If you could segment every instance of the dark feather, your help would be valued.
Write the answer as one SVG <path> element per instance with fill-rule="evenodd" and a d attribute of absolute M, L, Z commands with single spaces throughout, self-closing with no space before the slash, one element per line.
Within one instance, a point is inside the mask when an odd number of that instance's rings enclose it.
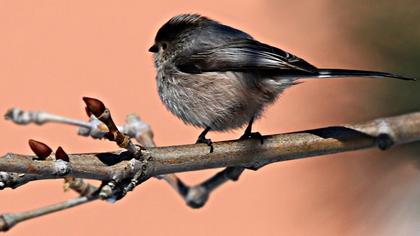
<path fill-rule="evenodd" d="M 317 68 L 300 58 L 280 49 L 259 42 L 252 39 L 240 39 L 223 44 L 218 46 L 196 51 L 189 55 L 183 55 L 175 61 L 178 69 L 186 73 L 198 73 L 216 71 L 248 71 L 257 70 L 261 72 L 267 71 L 283 73 L 283 70 L 288 70 L 301 73 L 302 74 L 317 74 Z"/>
<path fill-rule="evenodd" d="M 197 14 L 182 14 L 184 15 L 179 15 L 172 18 L 160 28 L 156 35 L 155 40 L 156 42 L 165 41 L 171 41 L 175 39 L 182 33 L 188 30 L 198 27 L 203 24 L 218 23 L 205 17 L 201 16 Z"/>
<path fill-rule="evenodd" d="M 393 78 L 405 80 L 416 80 L 415 78 L 398 75 L 384 72 L 368 71 L 359 70 L 339 69 L 319 69 L 319 74 L 317 77 L 323 78 L 340 77 L 363 77 L 384 78 Z"/>

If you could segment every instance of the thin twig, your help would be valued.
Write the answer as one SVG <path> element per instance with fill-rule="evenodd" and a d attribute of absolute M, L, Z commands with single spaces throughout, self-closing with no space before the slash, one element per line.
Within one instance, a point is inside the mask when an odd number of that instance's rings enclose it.
<path fill-rule="evenodd" d="M 96 191 L 97 191 L 98 188 L 95 186 L 89 183 L 80 178 L 68 177 L 66 179 L 65 177 L 64 190 L 67 191 L 67 189 L 70 189 L 78 193 L 79 193 L 80 196 L 86 196 L 91 194 Z"/>
<path fill-rule="evenodd" d="M 97 195 L 89 195 L 87 196 L 82 196 L 62 202 L 33 210 L 23 212 L 19 213 L 7 213 L 0 216 L 0 231 L 6 231 L 8 230 L 17 224 L 21 222 L 48 214 L 67 209 L 99 199 Z"/>
<path fill-rule="evenodd" d="M 42 175 L 32 174 L 13 173 L 5 172 L 0 172 L 0 190 L 1 190 L 8 187 L 14 189 L 32 181 L 45 179 Z"/>
<path fill-rule="evenodd" d="M 90 123 L 78 120 L 72 119 L 62 116 L 40 111 L 23 111 L 17 108 L 13 108 L 6 111 L 5 118 L 12 121 L 17 124 L 24 125 L 28 124 L 33 123 L 40 125 L 50 122 L 55 123 L 61 123 L 81 127 L 90 128 L 92 127 Z"/>
<path fill-rule="evenodd" d="M 194 186 L 181 188 L 181 189 L 185 189 L 184 195 L 183 195 L 187 205 L 193 208 L 199 208 L 203 206 L 207 201 L 213 191 L 224 184 L 229 181 L 236 181 L 245 169 L 246 168 L 240 167 L 228 167 L 223 170 L 217 173 L 208 179 L 199 184 Z"/>
<path fill-rule="evenodd" d="M 83 99 L 86 104 L 88 112 L 92 113 L 96 118 L 105 124 L 109 131 L 104 137 L 105 137 L 111 141 L 115 141 L 120 147 L 128 150 L 132 154 L 134 158 L 140 158 L 140 148 L 135 145 L 131 142 L 130 137 L 122 133 L 118 128 L 114 122 L 112 118 L 110 110 L 106 108 L 103 102 L 99 100 L 94 98 L 84 97 Z"/>

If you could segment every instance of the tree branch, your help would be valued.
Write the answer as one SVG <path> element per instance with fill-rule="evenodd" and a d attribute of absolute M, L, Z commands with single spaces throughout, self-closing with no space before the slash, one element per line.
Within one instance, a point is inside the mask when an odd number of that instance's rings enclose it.
<path fill-rule="evenodd" d="M 24 122 L 34 121 L 39 124 L 49 121 L 67 120 L 66 123 L 89 129 L 85 134 L 97 138 L 106 137 L 129 150 L 104 153 L 76 154 L 68 155 L 60 147 L 55 154 L 55 158 L 51 157 L 52 149 L 42 143 L 31 141 L 31 148 L 37 153 L 37 157 L 10 153 L 0 159 L 0 189 L 7 187 L 14 188 L 34 180 L 61 178 L 66 180 L 66 186 L 82 195 L 78 198 L 23 213 L 7 214 L 0 215 L 0 230 L 5 231 L 22 221 L 72 207 L 98 199 L 108 186 L 109 190 L 105 198 L 111 196 L 112 200 L 117 200 L 123 196 L 143 180 L 153 176 L 165 179 L 184 199 L 190 207 L 201 207 L 207 200 L 212 191 L 229 180 L 236 181 L 245 168 L 257 169 L 269 163 L 366 148 L 377 146 L 383 150 L 395 144 L 405 143 L 420 140 L 420 112 L 388 118 L 379 119 L 362 124 L 338 126 L 279 135 L 264 136 L 264 145 L 258 140 L 227 141 L 214 143 L 214 152 L 208 153 L 208 146 L 200 144 L 154 148 L 153 133 L 138 126 L 138 116 L 128 116 L 126 125 L 118 127 L 114 124 L 107 109 L 102 110 L 108 113 L 108 119 L 97 113 L 102 120 L 91 117 L 90 122 L 84 125 L 81 122 L 63 117 L 43 113 L 43 120 L 35 113 L 29 114 L 14 109 L 6 115 L 16 122 L 26 116 L 31 117 Z M 211 168 L 228 167 L 200 184 L 192 187 L 186 185 L 173 173 Z M 143 151 L 129 142 L 126 135 L 133 137 L 149 149 Z M 104 184 L 99 188 L 85 182 L 80 178 L 85 178 L 102 180 Z M 119 129 L 125 130 L 121 134 Z"/>
<path fill-rule="evenodd" d="M 291 160 L 378 146 L 383 150 L 394 144 L 406 143 L 420 140 L 420 112 L 388 118 L 383 118 L 360 124 L 329 127 L 292 133 L 264 136 L 264 144 L 260 144 L 259 140 L 241 140 L 218 142 L 214 143 L 214 152 L 209 153 L 206 145 L 200 144 L 150 148 L 141 152 L 145 162 L 134 159 L 125 151 L 121 151 L 102 153 L 78 154 L 69 154 L 70 162 L 56 161 L 41 161 L 33 160 L 32 156 L 28 156 L 10 153 L 0 159 L 0 171 L 43 175 L 44 178 L 61 178 L 68 176 L 108 181 L 117 179 L 121 180 L 133 177 L 135 173 L 141 170 L 148 177 L 180 172 L 232 166 L 256 167 L 275 162 Z"/>

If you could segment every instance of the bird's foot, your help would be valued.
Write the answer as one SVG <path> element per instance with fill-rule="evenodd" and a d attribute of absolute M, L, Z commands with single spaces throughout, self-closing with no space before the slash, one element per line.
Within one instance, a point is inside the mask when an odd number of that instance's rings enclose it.
<path fill-rule="evenodd" d="M 264 137 L 258 132 L 251 132 L 247 133 L 247 132 L 243 134 L 240 138 L 240 140 L 251 139 L 259 139 L 262 145 L 264 142 Z"/>
<path fill-rule="evenodd" d="M 207 144 L 210 148 L 210 153 L 212 153 L 214 148 L 213 147 L 213 143 L 211 139 L 204 138 L 206 137 L 204 136 L 199 136 L 199 137 L 196 142 L 196 144 L 201 144 L 199 143 Z"/>

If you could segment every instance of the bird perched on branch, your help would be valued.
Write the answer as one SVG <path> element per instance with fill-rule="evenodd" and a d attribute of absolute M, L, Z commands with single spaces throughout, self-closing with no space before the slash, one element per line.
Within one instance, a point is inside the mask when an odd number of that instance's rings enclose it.
<path fill-rule="evenodd" d="M 248 138 L 261 137 L 260 133 L 252 133 L 252 122 L 259 117 L 267 105 L 272 104 L 285 89 L 296 84 L 298 79 L 307 78 L 356 77 L 391 78 L 410 80 L 415 79 L 383 72 L 340 69 L 321 69 L 314 66 L 302 59 L 278 48 L 260 42 L 254 39 L 247 33 L 202 16 L 194 14 L 184 14 L 173 17 L 159 29 L 156 35 L 154 45 L 148 50 L 154 53 L 154 59 L 157 72 L 156 77 L 159 95 L 162 101 L 169 110 L 187 124 L 205 129 L 198 137 L 197 143 L 207 143 L 212 148 L 210 139 L 206 139 L 206 135 L 210 130 L 219 131 L 225 131 L 240 128 L 248 125 L 241 138 Z"/>

